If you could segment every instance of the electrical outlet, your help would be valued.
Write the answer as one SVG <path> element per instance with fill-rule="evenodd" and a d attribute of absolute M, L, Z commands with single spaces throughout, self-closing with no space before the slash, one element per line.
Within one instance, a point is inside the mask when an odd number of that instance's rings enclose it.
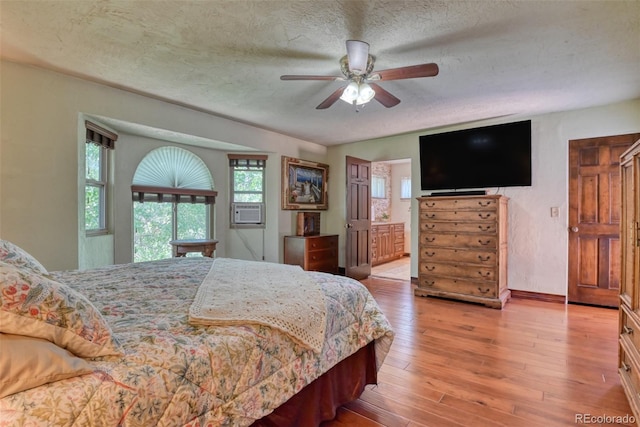
<path fill-rule="evenodd" d="M 550 210 L 550 216 L 553 217 L 558 217 L 559 215 L 559 208 L 557 207 L 551 207 Z"/>

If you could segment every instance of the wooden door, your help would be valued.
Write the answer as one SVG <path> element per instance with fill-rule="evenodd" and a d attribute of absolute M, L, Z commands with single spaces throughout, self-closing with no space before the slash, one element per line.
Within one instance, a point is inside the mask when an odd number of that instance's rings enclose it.
<path fill-rule="evenodd" d="M 353 157 L 346 156 L 346 165 L 347 186 L 346 197 L 346 216 L 347 224 L 345 256 L 345 275 L 357 279 L 367 278 L 371 273 L 371 241 L 370 237 L 371 221 L 370 215 L 371 209 L 370 189 L 371 171 L 371 162 Z"/>
<path fill-rule="evenodd" d="M 620 281 L 620 243 L 619 238 L 621 191 L 620 186 L 620 157 L 638 137 L 631 135 L 614 136 L 574 140 L 569 141 L 569 211 L 568 298 L 569 302 L 590 304 L 602 306 L 617 307 Z"/>

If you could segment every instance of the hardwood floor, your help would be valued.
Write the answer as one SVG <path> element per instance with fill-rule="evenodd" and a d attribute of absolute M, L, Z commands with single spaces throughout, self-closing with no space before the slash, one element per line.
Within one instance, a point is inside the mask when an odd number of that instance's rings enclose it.
<path fill-rule="evenodd" d="M 391 350 L 379 372 L 378 385 L 367 387 L 360 399 L 340 408 L 335 420 L 324 423 L 322 427 L 425 426 L 563 426 L 581 424 L 579 417 L 628 417 L 633 416 L 621 386 L 617 372 L 617 310 L 519 299 L 512 299 L 501 311 L 478 305 L 433 298 L 414 297 L 411 283 L 370 277 L 363 282 L 373 294 L 394 328 L 396 335 Z M 592 425 L 617 425 L 612 422 Z"/>

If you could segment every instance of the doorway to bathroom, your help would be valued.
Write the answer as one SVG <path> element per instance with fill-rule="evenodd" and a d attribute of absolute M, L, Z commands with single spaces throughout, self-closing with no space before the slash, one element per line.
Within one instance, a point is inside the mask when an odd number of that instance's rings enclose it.
<path fill-rule="evenodd" d="M 371 245 L 372 265 L 371 274 L 374 276 L 407 281 L 411 279 L 410 267 L 411 229 L 411 159 L 400 159 L 398 160 L 371 162 Z"/>

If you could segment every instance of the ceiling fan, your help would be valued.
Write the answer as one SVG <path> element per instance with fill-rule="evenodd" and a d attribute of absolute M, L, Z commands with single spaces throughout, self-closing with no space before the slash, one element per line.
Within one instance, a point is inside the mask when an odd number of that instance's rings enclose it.
<path fill-rule="evenodd" d="M 316 107 L 316 109 L 325 109 L 330 107 L 339 99 L 354 105 L 358 112 L 358 107 L 365 104 L 373 98 L 389 109 L 400 103 L 400 100 L 374 82 L 436 76 L 439 71 L 438 65 L 434 63 L 429 63 L 383 70 L 373 72 L 375 58 L 369 52 L 369 43 L 357 40 L 346 40 L 347 55 L 340 59 L 340 65 L 343 76 L 295 75 L 281 75 L 280 80 L 323 80 L 344 81 L 349 82 L 338 89 Z"/>

